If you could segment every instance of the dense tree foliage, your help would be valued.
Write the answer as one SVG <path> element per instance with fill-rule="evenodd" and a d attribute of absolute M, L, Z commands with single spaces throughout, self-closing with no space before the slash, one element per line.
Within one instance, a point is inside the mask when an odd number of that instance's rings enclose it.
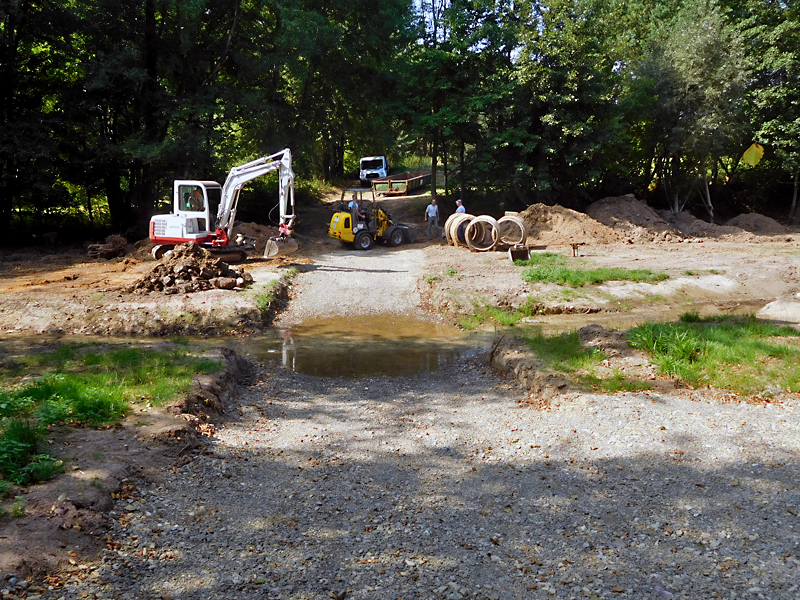
<path fill-rule="evenodd" d="M 222 178 L 231 165 L 290 146 L 301 181 L 350 176 L 361 154 L 387 154 L 395 163 L 425 155 L 443 175 L 445 193 L 505 200 L 522 206 L 543 200 L 579 208 L 604 195 L 631 193 L 676 211 L 689 207 L 711 218 L 741 210 L 794 213 L 800 181 L 800 19 L 797 4 L 783 0 L 382 0 L 116 0 L 0 0 L 0 226 L 20 236 L 59 228 L 64 236 L 110 231 L 140 234 L 175 177 Z M 755 169 L 741 163 L 742 152 L 755 141 L 766 147 L 766 157 Z"/>

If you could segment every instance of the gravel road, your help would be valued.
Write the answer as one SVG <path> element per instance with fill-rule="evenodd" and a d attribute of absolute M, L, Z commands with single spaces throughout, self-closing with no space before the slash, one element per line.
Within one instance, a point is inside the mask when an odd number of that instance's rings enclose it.
<path fill-rule="evenodd" d="M 513 383 L 497 379 L 481 358 L 468 358 L 447 370 L 403 378 L 319 378 L 261 366 L 251 384 L 243 387 L 207 451 L 175 469 L 161 482 L 139 482 L 134 496 L 117 500 L 108 551 L 97 564 L 77 565 L 63 588 L 31 594 L 28 598 L 235 599 L 352 599 L 693 598 L 797 598 L 800 579 L 799 413 L 794 405 L 717 403 L 644 393 L 605 396 L 571 393 L 545 411 L 532 410 Z M 415 281 L 424 266 L 424 250 L 407 249 L 401 262 L 393 250 L 361 255 L 334 252 L 297 279 L 298 293 L 284 323 L 333 307 L 330 292 L 337 284 L 353 297 L 346 310 L 394 306 L 416 311 Z"/>
<path fill-rule="evenodd" d="M 360 252 L 346 246 L 336 247 L 314 257 L 314 264 L 303 266 L 303 272 L 296 278 L 293 286 L 294 292 L 290 308 L 279 316 L 275 326 L 287 327 L 309 318 L 325 316 L 391 313 L 424 318 L 428 317 L 419 307 L 418 281 L 422 277 L 425 263 L 425 249 L 416 244 L 390 249 L 378 246 L 366 252 Z"/>

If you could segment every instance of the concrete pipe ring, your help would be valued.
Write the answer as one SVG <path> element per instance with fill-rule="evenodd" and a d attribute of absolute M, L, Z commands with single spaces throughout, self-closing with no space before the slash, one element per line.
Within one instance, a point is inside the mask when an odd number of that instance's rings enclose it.
<path fill-rule="evenodd" d="M 499 237 L 498 222 L 492 217 L 485 214 L 474 219 L 467 225 L 466 232 L 466 240 L 471 250 L 483 252 L 491 250 L 497 245 Z"/>
<path fill-rule="evenodd" d="M 457 245 L 453 240 L 450 231 L 450 226 L 454 220 L 458 217 L 464 213 L 454 213 L 449 216 L 446 220 L 444 225 L 444 229 L 446 236 L 446 240 L 449 245 Z"/>
<path fill-rule="evenodd" d="M 498 228 L 499 238 L 502 243 L 510 246 L 525 244 L 528 236 L 528 229 L 523 219 L 517 216 L 509 215 L 503 217 L 498 220 Z"/>
<path fill-rule="evenodd" d="M 472 215 L 465 213 L 458 213 L 454 215 L 452 220 L 448 219 L 449 223 L 449 226 L 446 231 L 450 241 L 455 246 L 468 246 L 465 231 L 468 223 L 472 221 L 475 217 Z"/>

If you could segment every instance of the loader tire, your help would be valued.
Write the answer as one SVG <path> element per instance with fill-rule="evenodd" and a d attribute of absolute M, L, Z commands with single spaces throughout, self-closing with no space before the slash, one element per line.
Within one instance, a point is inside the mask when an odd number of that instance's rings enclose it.
<path fill-rule="evenodd" d="M 395 247 L 400 245 L 404 242 L 405 238 L 404 233 L 402 229 L 398 227 L 391 230 L 388 235 L 386 239 L 387 245 L 391 247 Z"/>
<path fill-rule="evenodd" d="M 374 240 L 369 232 L 365 231 L 360 231 L 356 236 L 354 240 L 354 245 L 356 249 L 361 250 L 367 250 L 371 249 Z"/>

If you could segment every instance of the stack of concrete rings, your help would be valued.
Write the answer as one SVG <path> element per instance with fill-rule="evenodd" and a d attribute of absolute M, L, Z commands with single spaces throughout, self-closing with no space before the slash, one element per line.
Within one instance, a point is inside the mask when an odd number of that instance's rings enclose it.
<path fill-rule="evenodd" d="M 476 216 L 465 213 L 456 213 L 449 216 L 444 225 L 447 243 L 454 246 L 464 246 L 473 251 L 483 252 L 493 250 L 499 244 L 514 246 L 525 243 L 528 233 L 526 225 L 522 219 L 516 216 L 509 215 L 502 217 L 499 221 L 488 215 Z"/>
<path fill-rule="evenodd" d="M 470 250 L 474 251 L 483 252 L 493 250 L 498 243 L 499 239 L 499 233 L 498 222 L 493 217 L 486 215 L 481 215 L 470 220 L 466 227 L 464 236 Z"/>

